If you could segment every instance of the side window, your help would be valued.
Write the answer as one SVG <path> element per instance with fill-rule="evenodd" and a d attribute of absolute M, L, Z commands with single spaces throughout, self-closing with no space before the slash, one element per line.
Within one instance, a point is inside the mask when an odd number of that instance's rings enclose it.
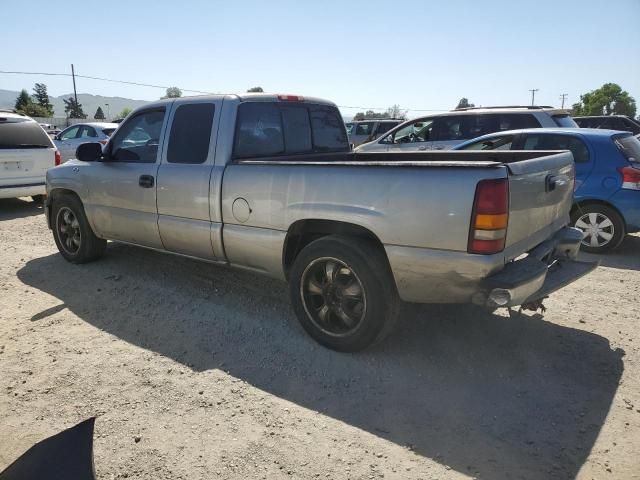
<path fill-rule="evenodd" d="M 78 126 L 74 126 L 69 128 L 63 132 L 61 133 L 60 138 L 62 140 L 67 140 L 71 139 L 76 138 L 80 129 L 80 127 Z"/>
<path fill-rule="evenodd" d="M 321 106 L 310 106 L 309 111 L 311 122 L 313 141 L 313 148 L 314 152 L 326 152 L 349 151 L 349 146 L 343 122 L 341 117 L 335 107 Z"/>
<path fill-rule="evenodd" d="M 174 114 L 170 132 L 167 154 L 167 161 L 171 163 L 194 164 L 201 164 L 205 162 L 208 156 L 215 109 L 215 105 L 211 103 L 194 103 L 180 105 Z"/>
<path fill-rule="evenodd" d="M 384 139 L 382 143 L 393 143 L 397 144 L 408 143 L 415 143 L 431 141 L 431 135 L 434 119 L 432 118 L 426 118 L 411 123 L 397 130 L 391 135 Z"/>
<path fill-rule="evenodd" d="M 78 138 L 91 138 L 96 137 L 98 136 L 94 128 L 89 126 L 82 126 L 80 130 L 80 134 L 79 134 Z"/>
<path fill-rule="evenodd" d="M 380 124 L 379 122 L 376 131 L 376 135 L 380 136 L 381 135 L 387 132 L 391 129 L 397 125 L 398 124 L 387 122 L 381 122 Z"/>
<path fill-rule="evenodd" d="M 369 122 L 365 123 L 360 123 L 356 124 L 355 135 L 360 135 L 367 136 L 371 134 L 373 129 L 374 123 L 372 122 Z"/>
<path fill-rule="evenodd" d="M 165 114 L 165 109 L 158 109 L 141 112 L 132 117 L 128 118 L 116 132 L 110 144 L 110 159 L 113 161 L 137 163 L 156 163 L 160 136 Z"/>
<path fill-rule="evenodd" d="M 514 135 L 506 135 L 504 136 L 491 138 L 472 143 L 466 146 L 463 150 L 510 150 L 514 139 Z"/>
<path fill-rule="evenodd" d="M 587 147 L 581 139 L 569 135 L 537 134 L 528 134 L 524 143 L 524 150 L 571 150 L 575 163 L 587 163 L 589 160 L 589 152 Z"/>
<path fill-rule="evenodd" d="M 520 114 L 502 114 L 498 115 L 499 121 L 498 131 L 513 130 L 532 128 L 537 128 L 541 127 L 540 123 L 533 115 L 526 113 Z"/>
<path fill-rule="evenodd" d="M 282 129 L 280 112 L 274 103 L 248 102 L 240 105 L 238 109 L 238 118 L 236 126 L 234 149 L 234 158 L 248 158 L 280 154 L 284 152 L 284 139 Z"/>
<path fill-rule="evenodd" d="M 461 116 L 445 116 L 441 117 L 437 117 L 434 122 L 430 140 L 437 141 L 465 140 L 474 136 L 468 136 L 468 133 L 464 130 L 468 130 L 463 123 L 465 117 Z"/>
<path fill-rule="evenodd" d="M 312 151 L 312 146 L 311 129 L 308 110 L 304 107 L 295 107 L 291 106 L 281 108 L 285 144 L 287 154 L 294 154 Z"/>

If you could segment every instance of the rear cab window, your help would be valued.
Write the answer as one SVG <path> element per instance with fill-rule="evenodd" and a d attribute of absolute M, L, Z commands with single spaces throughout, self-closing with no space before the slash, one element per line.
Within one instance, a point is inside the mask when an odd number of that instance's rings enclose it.
<path fill-rule="evenodd" d="M 347 139 L 345 125 L 336 107 L 326 105 L 299 103 L 295 105 L 265 102 L 246 102 L 239 105 L 236 126 L 233 157 L 237 159 L 276 156 L 339 152 L 349 152 L 350 148 Z"/>
<path fill-rule="evenodd" d="M 20 149 L 43 148 L 53 148 L 54 146 L 49 136 L 38 123 L 29 121 L 13 122 L 0 121 L 0 149 Z"/>

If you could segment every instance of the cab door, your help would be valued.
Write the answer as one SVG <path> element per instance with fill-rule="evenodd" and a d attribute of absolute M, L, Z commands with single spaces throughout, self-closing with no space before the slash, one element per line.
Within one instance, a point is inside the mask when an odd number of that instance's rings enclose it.
<path fill-rule="evenodd" d="M 139 111 L 127 119 L 114 135 L 106 147 L 103 161 L 92 163 L 88 169 L 82 169 L 89 192 L 90 202 L 86 207 L 90 212 L 89 216 L 92 220 L 92 226 L 101 237 L 118 240 L 155 248 L 163 248 L 158 229 L 158 217 L 156 205 L 156 179 L 162 142 L 166 125 L 166 107 L 157 107 Z"/>
<path fill-rule="evenodd" d="M 157 191 L 158 225 L 160 236 L 165 249 L 177 253 L 212 260 L 224 257 L 221 251 L 214 251 L 212 238 L 217 238 L 222 227 L 221 222 L 213 222 L 210 207 L 218 201 L 218 192 L 209 190 L 214 173 L 214 160 L 218 125 L 221 114 L 222 100 L 200 99 L 194 98 L 175 101 L 169 120 L 167 146 L 163 151 L 157 177 Z M 215 175 L 221 175 L 223 171 L 217 170 Z"/>

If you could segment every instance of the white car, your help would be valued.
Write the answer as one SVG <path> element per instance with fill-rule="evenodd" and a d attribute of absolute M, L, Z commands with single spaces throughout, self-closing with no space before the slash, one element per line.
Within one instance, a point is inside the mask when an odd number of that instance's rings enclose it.
<path fill-rule="evenodd" d="M 12 111 L 0 110 L 0 198 L 11 198 L 27 196 L 34 197 L 34 200 L 40 200 L 45 193 L 45 177 L 47 169 L 61 163 L 60 155 L 51 139 L 38 123 L 30 118 Z"/>
<path fill-rule="evenodd" d="M 54 137 L 55 144 L 62 156 L 62 162 L 75 158 L 76 149 L 81 143 L 97 142 L 106 145 L 111 135 L 119 125 L 115 123 L 104 123 L 94 122 L 92 123 L 81 123 L 75 124 L 65 129 Z"/>
<path fill-rule="evenodd" d="M 448 150 L 470 139 L 491 133 L 509 130 L 546 127 L 557 128 L 579 128 L 566 110 L 558 109 L 548 106 L 507 106 L 505 107 L 470 107 L 418 118 L 402 123 L 375 141 L 363 144 L 356 148 L 356 152 L 367 152 L 384 151 L 391 152 L 441 150 Z"/>

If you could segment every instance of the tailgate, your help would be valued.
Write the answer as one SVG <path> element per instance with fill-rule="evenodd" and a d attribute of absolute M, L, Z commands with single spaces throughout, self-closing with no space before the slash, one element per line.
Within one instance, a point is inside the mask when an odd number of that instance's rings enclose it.
<path fill-rule="evenodd" d="M 509 199 L 510 211 L 505 250 L 506 260 L 514 258 L 541 243 L 562 227 L 569 223 L 569 213 L 572 205 L 575 176 L 574 163 L 572 153 L 567 152 L 537 152 L 539 157 L 508 164 L 509 176 Z"/>
<path fill-rule="evenodd" d="M 55 163 L 55 148 L 28 148 L 6 149 L 0 149 L 0 186 L 9 186 L 24 185 L 34 183 L 44 183 L 47 169 L 53 167 Z"/>

